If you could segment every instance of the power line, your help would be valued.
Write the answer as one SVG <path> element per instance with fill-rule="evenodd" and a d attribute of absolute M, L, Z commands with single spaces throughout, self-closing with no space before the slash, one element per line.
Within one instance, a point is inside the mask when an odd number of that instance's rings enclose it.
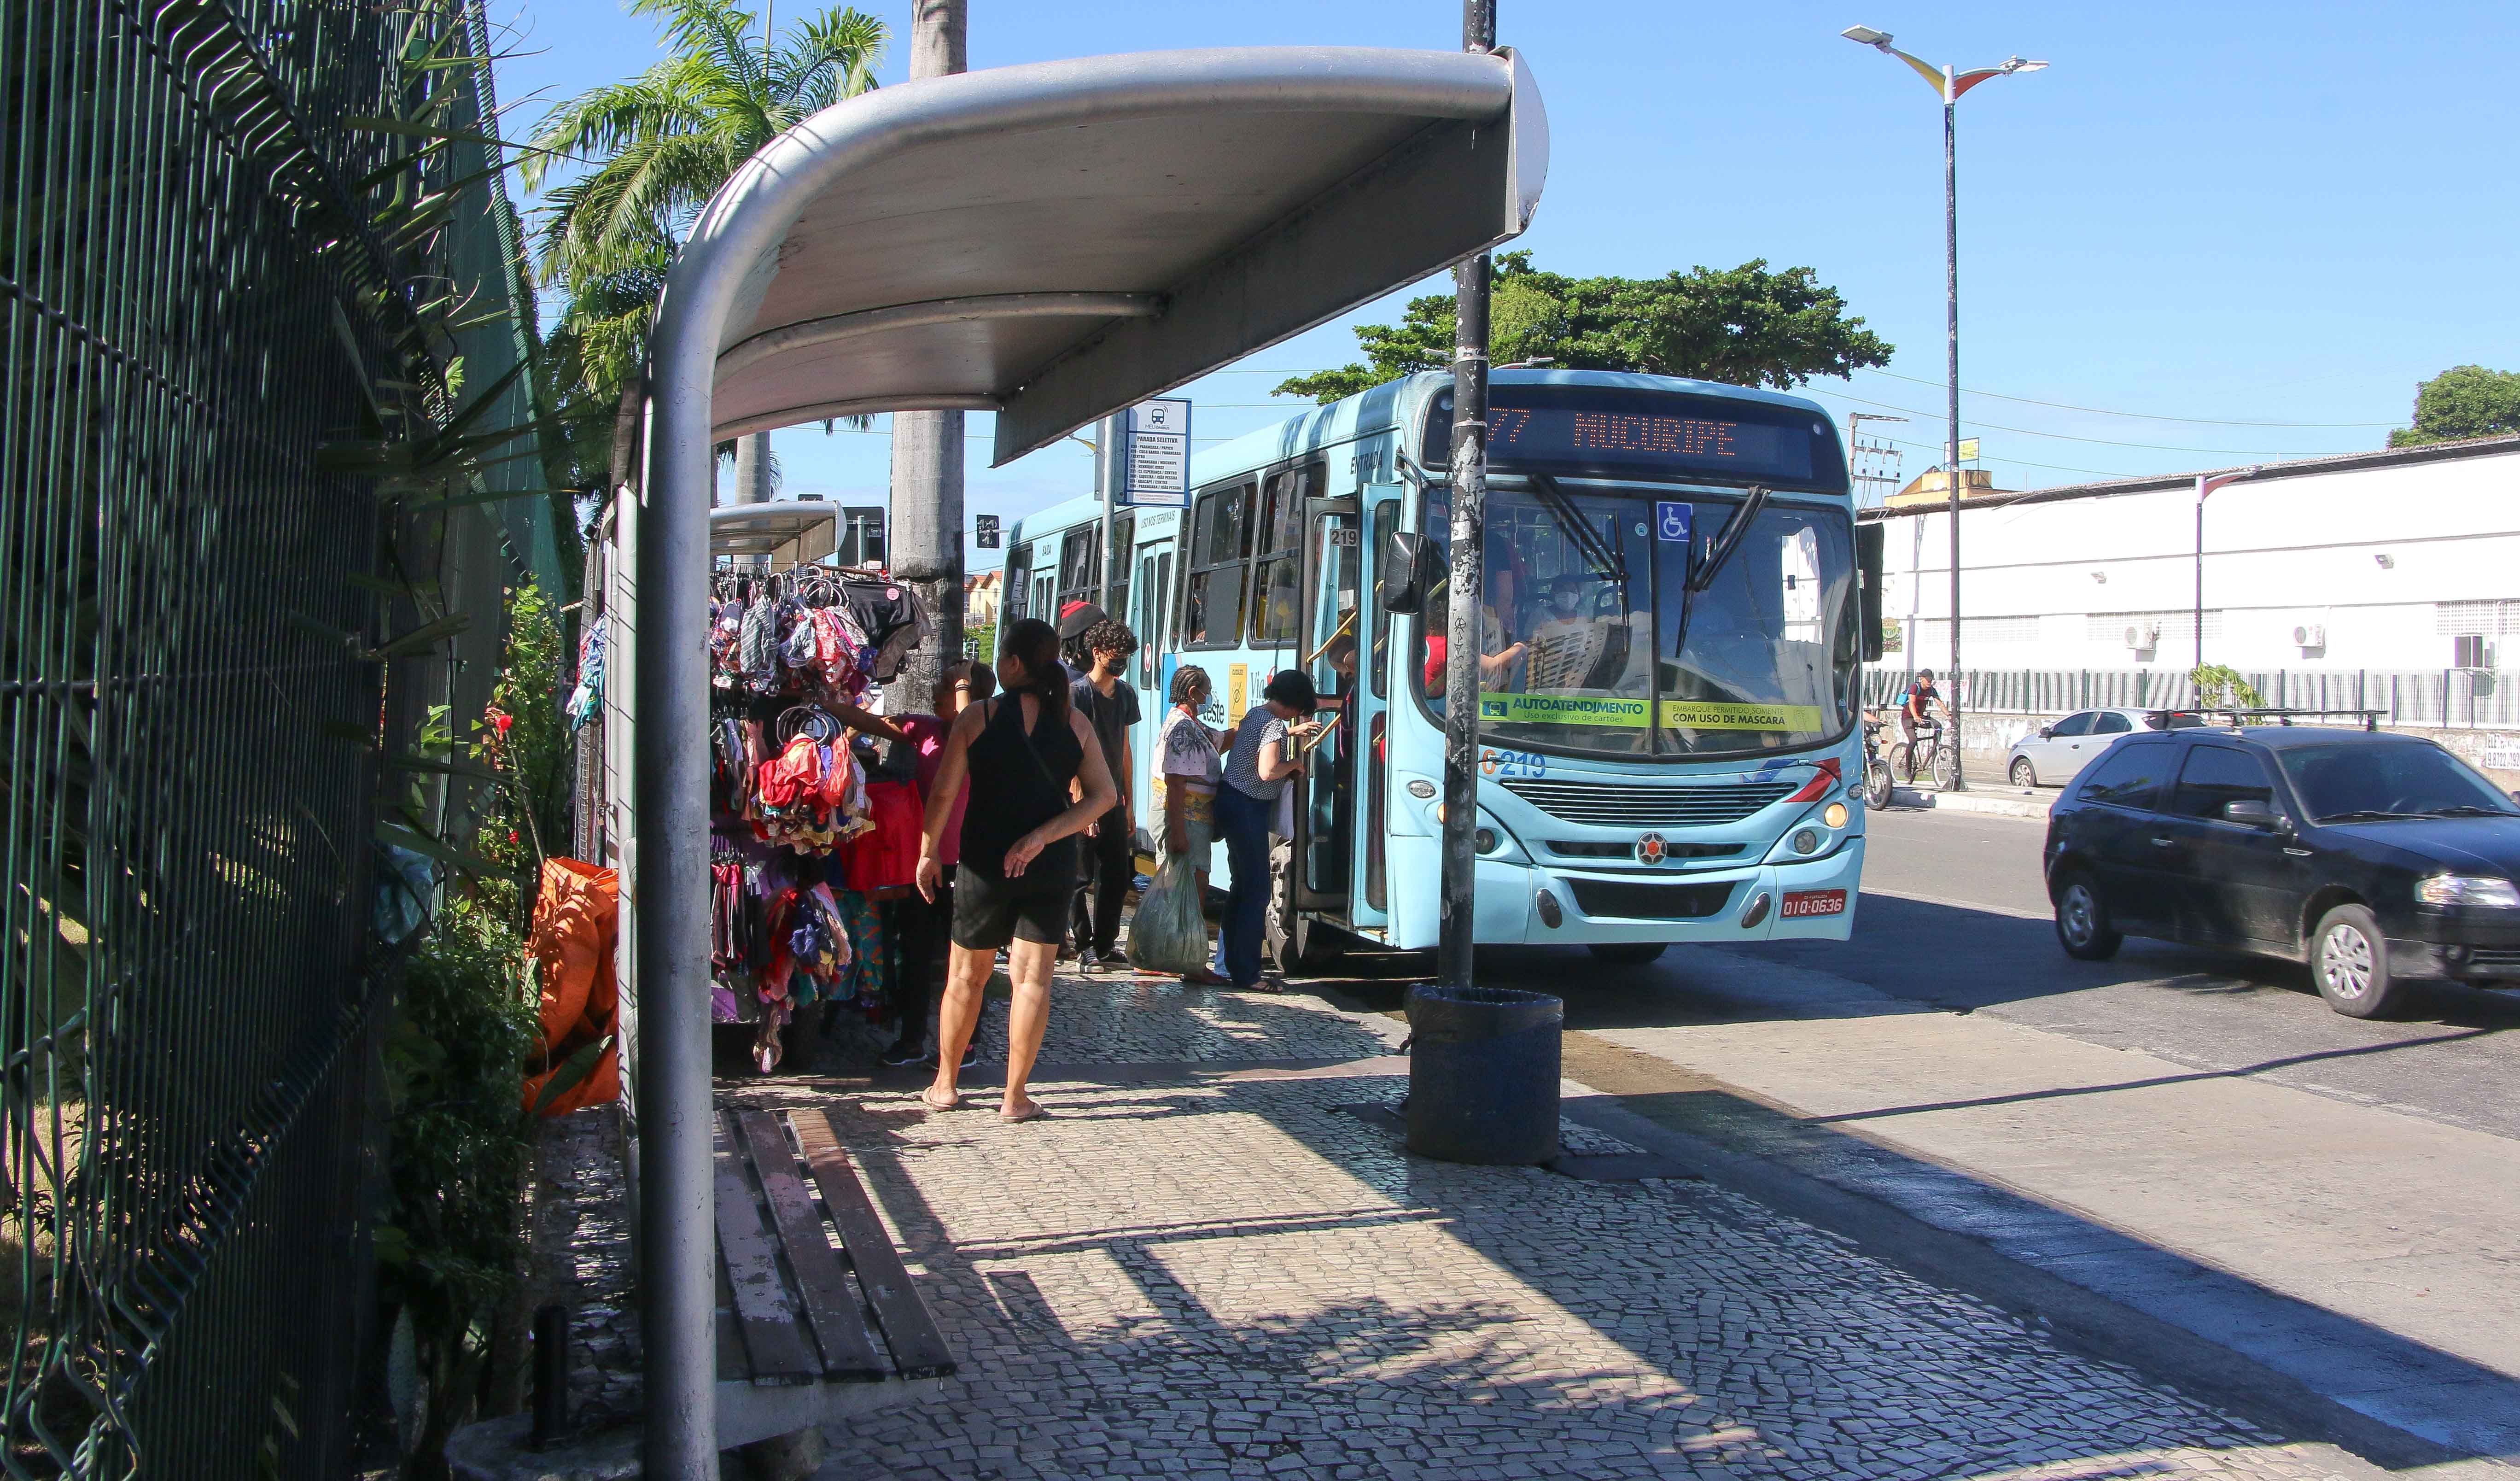
<path fill-rule="evenodd" d="M 2092 444 L 2239 457 L 2248 456 L 2287 457 L 2305 455 L 2293 449 L 2231 449 L 2145 443 L 2055 434 L 1977 421 L 1972 425 L 1983 429 L 2008 432 L 2022 435 Z M 1858 403 L 1933 419 L 1941 418 L 1945 414 L 1942 410 L 1926 411 L 1873 400 L 1822 388 L 1808 387 L 1810 393 L 1834 396 Z"/>
<path fill-rule="evenodd" d="M 2123 418 L 2204 425 L 2270 428 L 2316 429 L 2367 429 L 2396 427 L 2395 422 L 2323 424 L 2272 421 L 2251 421 L 2166 416 L 2088 407 L 1962 388 L 1964 393 L 2028 404 Z M 1871 373 L 1917 384 L 1941 388 L 1949 382 L 1908 376 L 1871 367 L 1865 367 Z"/>

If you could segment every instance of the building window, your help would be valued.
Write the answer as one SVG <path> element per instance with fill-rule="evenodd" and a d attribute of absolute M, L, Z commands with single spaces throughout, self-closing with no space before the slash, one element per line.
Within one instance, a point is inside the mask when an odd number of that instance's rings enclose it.
<path fill-rule="evenodd" d="M 2086 621 L 2086 642 L 2123 647 L 2126 633 L 2131 628 L 2157 630 L 2157 641 L 2163 644 L 2195 642 L 2195 614 L 2191 608 L 2173 611 L 2143 611 L 2089 614 Z M 2210 608 L 2203 613 L 2204 638 L 2209 641 L 2222 639 L 2224 612 Z"/>
<path fill-rule="evenodd" d="M 2034 614 L 1985 617 L 1962 617 L 1961 637 L 1963 645 L 2037 643 L 2041 638 L 2040 618 Z M 1923 651 L 1948 650 L 1950 637 L 1949 619 L 1910 619 L 1908 625 L 1908 646 L 1924 645 Z"/>
<path fill-rule="evenodd" d="M 2437 630 L 2439 635 L 2503 635 L 2520 632 L 2520 600 L 2486 599 L 2435 603 Z"/>

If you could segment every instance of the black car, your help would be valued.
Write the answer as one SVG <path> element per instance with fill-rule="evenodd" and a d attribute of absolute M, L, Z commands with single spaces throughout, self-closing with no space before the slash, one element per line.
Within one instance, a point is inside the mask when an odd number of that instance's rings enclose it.
<path fill-rule="evenodd" d="M 2409 979 L 2440 977 L 2482 986 L 2520 987 L 2520 806 L 2440 745 L 2410 736 L 2309 726 L 2272 726 L 2129 734 L 2092 763 L 2051 811 L 2044 864 L 2059 940 L 2070 956 L 2097 961 L 2113 955 L 2126 933 L 2306 960 L 2320 993 L 2338 1013 L 2369 1018 L 2390 1012 Z"/>

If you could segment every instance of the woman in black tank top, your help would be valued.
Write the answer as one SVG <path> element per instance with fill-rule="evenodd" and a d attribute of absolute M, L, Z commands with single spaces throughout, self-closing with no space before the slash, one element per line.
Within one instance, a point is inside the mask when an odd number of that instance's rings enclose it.
<path fill-rule="evenodd" d="M 942 831 L 960 794 L 970 788 L 962 827 L 947 985 L 939 1009 L 937 1078 L 922 1098 L 933 1110 L 957 1109 L 959 1062 L 975 1027 L 996 951 L 1005 949 L 1013 989 L 1003 1119 L 1023 1122 L 1049 1114 L 1026 1094 L 1026 1085 L 1046 1030 L 1050 983 L 1076 873 L 1072 837 L 1115 806 L 1116 791 L 1102 752 L 1082 717 L 1072 711 L 1056 632 L 1047 623 L 1030 618 L 1012 625 L 1001 637 L 997 670 L 1003 692 L 995 701 L 965 709 L 949 733 L 927 803 L 917 881 L 922 897 L 932 902 L 942 874 L 937 859 Z"/>

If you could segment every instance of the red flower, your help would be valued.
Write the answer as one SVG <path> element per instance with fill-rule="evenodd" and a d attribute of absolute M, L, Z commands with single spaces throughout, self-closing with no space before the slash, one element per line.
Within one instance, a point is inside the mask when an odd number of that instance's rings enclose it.
<path fill-rule="evenodd" d="M 503 712 L 491 711 L 489 717 L 493 728 L 503 737 L 507 734 L 513 723 L 513 717 Z"/>
<path fill-rule="evenodd" d="M 508 843 L 514 846 L 519 842 L 519 835 L 516 830 L 512 830 L 508 836 Z"/>

